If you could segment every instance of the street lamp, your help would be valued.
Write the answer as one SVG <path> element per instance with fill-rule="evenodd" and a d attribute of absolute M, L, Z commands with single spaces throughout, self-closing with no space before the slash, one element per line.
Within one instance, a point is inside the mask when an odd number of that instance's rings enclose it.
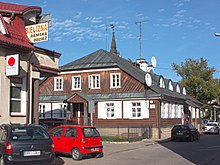
<path fill-rule="evenodd" d="M 220 36 L 220 33 L 216 33 L 213 35 L 217 36 Z"/>

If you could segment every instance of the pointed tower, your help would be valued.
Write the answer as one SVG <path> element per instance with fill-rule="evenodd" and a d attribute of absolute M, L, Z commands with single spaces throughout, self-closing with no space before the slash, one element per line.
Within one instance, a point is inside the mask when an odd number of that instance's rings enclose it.
<path fill-rule="evenodd" d="M 111 48 L 110 53 L 113 53 L 118 54 L 116 47 L 116 44 L 114 32 L 114 26 L 112 23 L 111 27 L 113 31 L 112 33 L 112 37 Z"/>

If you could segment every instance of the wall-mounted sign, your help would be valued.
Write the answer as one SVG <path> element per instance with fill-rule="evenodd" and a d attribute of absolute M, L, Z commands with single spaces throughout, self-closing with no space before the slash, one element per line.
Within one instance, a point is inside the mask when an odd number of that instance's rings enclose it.
<path fill-rule="evenodd" d="M 156 108 L 155 104 L 150 104 L 150 109 L 155 109 Z"/>
<path fill-rule="evenodd" d="M 6 56 L 6 76 L 10 76 L 19 75 L 20 65 L 19 54 L 14 54 L 16 55 L 10 55 Z"/>
<path fill-rule="evenodd" d="M 27 26 L 25 27 L 27 36 L 28 36 L 29 40 L 33 43 L 47 41 L 48 39 L 48 23 L 46 22 L 44 23 L 43 23 Z"/>

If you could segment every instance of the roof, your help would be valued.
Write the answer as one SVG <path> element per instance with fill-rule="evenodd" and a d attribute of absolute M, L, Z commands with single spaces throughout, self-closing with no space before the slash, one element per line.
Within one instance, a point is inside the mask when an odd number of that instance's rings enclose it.
<path fill-rule="evenodd" d="M 3 44 L 7 45 L 14 46 L 22 47 L 28 49 L 32 49 L 34 48 L 32 44 L 30 44 L 28 38 L 20 33 L 17 28 L 5 22 L 3 22 L 9 34 L 7 35 L 3 35 L 5 34 L 0 33 L 0 43 Z"/>
<path fill-rule="evenodd" d="M 130 61 L 123 58 L 114 53 L 111 53 L 105 50 L 101 49 L 90 54 L 69 63 L 60 67 L 61 72 L 68 71 L 88 69 L 112 68 L 119 68 L 130 75 L 143 84 L 145 84 L 145 78 L 146 72 L 145 72 L 139 68 L 133 65 Z M 165 100 L 169 100 L 171 99 L 174 101 L 183 103 L 187 100 L 190 100 L 200 106 L 200 102 L 190 96 L 185 95 L 177 92 L 171 91 L 168 89 L 164 88 L 160 88 L 158 85 L 159 78 L 162 77 L 157 75 L 153 73 L 150 74 L 153 78 L 153 84 L 147 89 L 151 89 L 152 90 L 147 90 L 147 96 L 145 92 L 137 93 L 120 93 L 98 94 L 87 94 L 87 97 L 88 96 L 95 99 L 106 99 L 129 98 L 133 98 L 138 97 L 136 98 L 147 97 L 151 98 L 154 97 L 160 97 Z M 165 78 L 166 82 L 171 81 L 173 80 L 168 79 L 166 80 Z M 192 102 L 187 102 L 190 103 Z"/>
<path fill-rule="evenodd" d="M 37 6 L 28 6 L 16 4 L 7 3 L 3 2 L 0 2 L 0 13 L 8 13 L 21 14 L 25 14 L 26 12 L 34 10 L 35 11 L 39 11 L 37 12 L 41 13 L 41 8 Z"/>
<path fill-rule="evenodd" d="M 15 47 L 21 47 L 24 49 L 32 49 L 34 48 L 32 44 L 30 43 L 28 38 L 25 32 L 25 28 L 24 23 L 25 16 L 23 17 L 19 17 L 16 15 L 24 15 L 28 12 L 33 12 L 37 15 L 40 15 L 41 13 L 41 8 L 36 6 L 29 6 L 14 4 L 2 2 L 0 2 L 0 14 L 1 20 L 0 18 L 1 30 L 2 28 L 0 35 L 0 43 L 3 45 Z"/>
<path fill-rule="evenodd" d="M 69 63 L 60 67 L 61 72 L 64 71 L 76 70 L 89 69 L 108 68 L 110 67 L 115 68 L 113 67 L 118 67 L 120 68 L 129 74 L 134 77 L 141 82 L 144 83 L 144 77 L 146 73 L 140 69 L 134 66 L 133 65 L 132 63 L 125 59 L 115 54 L 102 49 L 101 49 L 79 59 Z"/>
<path fill-rule="evenodd" d="M 62 101 L 64 102 L 69 100 L 76 95 L 78 95 L 87 101 L 96 100 L 107 100 L 111 99 L 113 100 L 122 99 L 124 100 L 129 99 L 149 98 L 153 98 L 153 97 L 157 98 L 161 96 L 161 95 L 153 91 L 150 91 L 150 90 L 146 92 L 133 92 L 123 93 L 119 92 L 117 93 L 100 93 L 90 94 L 79 92 L 75 93 L 71 95 L 61 95 L 57 96 L 49 95 L 48 96 L 44 95 L 39 96 L 39 100 L 42 102 L 52 101 L 56 102 L 57 101 Z"/>

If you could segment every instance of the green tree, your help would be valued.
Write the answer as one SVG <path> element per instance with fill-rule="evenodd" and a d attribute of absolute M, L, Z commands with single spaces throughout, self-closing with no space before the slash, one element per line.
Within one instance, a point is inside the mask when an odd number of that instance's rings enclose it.
<path fill-rule="evenodd" d="M 216 71 L 217 70 L 213 67 L 209 67 L 207 62 L 208 61 L 203 58 L 201 58 L 197 60 L 189 58 L 190 59 L 187 59 L 179 65 L 174 63 L 172 64 L 172 68 L 176 71 L 177 75 L 181 76 L 183 78 L 181 79 L 180 84 L 184 86 L 187 90 L 188 94 L 189 94 L 204 104 L 207 105 L 210 101 L 218 99 L 220 96 L 220 84 L 218 79 L 213 79 L 213 75 Z"/>

